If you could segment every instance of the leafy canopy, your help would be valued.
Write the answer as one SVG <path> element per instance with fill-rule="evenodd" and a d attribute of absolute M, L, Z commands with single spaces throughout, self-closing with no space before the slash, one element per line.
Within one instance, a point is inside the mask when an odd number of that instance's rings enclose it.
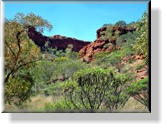
<path fill-rule="evenodd" d="M 43 32 L 44 28 L 45 29 L 51 30 L 53 27 L 48 21 L 44 19 L 40 16 L 37 15 L 33 13 L 28 13 L 30 14 L 25 15 L 22 13 L 17 13 L 14 19 L 14 21 L 24 26 L 25 27 L 31 26 L 35 27 L 38 31 Z"/>

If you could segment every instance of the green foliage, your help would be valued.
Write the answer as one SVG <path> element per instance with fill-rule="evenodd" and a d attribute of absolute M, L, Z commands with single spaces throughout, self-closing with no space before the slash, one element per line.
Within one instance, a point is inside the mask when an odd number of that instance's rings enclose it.
<path fill-rule="evenodd" d="M 116 50 L 112 52 L 101 52 L 94 55 L 94 59 L 96 60 L 91 63 L 94 64 L 98 65 L 102 66 L 100 65 L 104 66 L 103 65 L 107 67 L 108 65 L 108 67 L 112 65 L 113 66 L 118 67 L 116 68 L 120 69 L 119 66 L 122 61 L 123 58 L 125 57 L 129 57 L 134 54 L 134 51 L 132 47 L 125 45 L 119 50 Z"/>
<path fill-rule="evenodd" d="M 89 66 L 89 65 L 79 60 L 74 60 L 67 57 L 58 57 L 60 58 L 56 58 L 55 61 L 56 68 L 53 74 L 52 79 L 58 79 L 65 80 L 71 77 L 73 74 L 75 72 L 85 68 Z"/>
<path fill-rule="evenodd" d="M 105 107 L 112 111 L 118 108 L 118 106 L 124 105 L 128 98 L 125 93 L 123 93 L 124 88 L 128 87 L 124 84 L 127 82 L 127 77 L 124 75 L 117 74 L 111 69 L 103 69 L 99 67 L 95 67 L 93 68 L 89 68 L 79 71 L 74 74 L 73 79 L 65 82 L 64 85 L 65 93 L 68 98 L 75 107 L 76 109 L 80 110 L 80 107 L 85 109 L 81 109 L 90 112 L 96 112 L 100 109 L 104 109 L 102 108 Z M 115 100 L 112 99 L 114 98 Z"/>
<path fill-rule="evenodd" d="M 121 21 L 116 22 L 115 25 L 115 26 L 126 27 L 127 26 L 126 22 L 121 20 Z"/>
<path fill-rule="evenodd" d="M 15 22 L 19 23 L 19 24 L 24 26 L 25 27 L 31 26 L 35 27 L 38 31 L 43 32 L 43 31 L 46 27 L 49 31 L 50 30 L 52 29 L 52 25 L 46 20 L 41 17 L 42 16 L 37 16 L 37 15 L 33 13 L 28 13 L 30 14 L 25 15 L 22 13 L 17 13 L 14 19 Z"/>
<path fill-rule="evenodd" d="M 40 60 L 40 50 L 27 35 L 27 30 L 28 26 L 33 26 L 39 29 L 49 28 L 50 30 L 51 26 L 46 20 L 45 20 L 38 16 L 32 13 L 25 16 L 24 14 L 18 13 L 13 20 L 10 20 L 6 19 L 4 27 L 5 27 L 5 94 L 6 98 L 5 101 L 7 102 L 11 102 L 17 104 L 21 104 L 29 98 L 31 89 L 33 84 L 31 83 L 32 81 L 32 76 L 28 70 L 32 67 L 34 63 Z M 15 98 L 17 98 L 18 102 L 19 103 L 15 103 L 14 97 Z"/>
<path fill-rule="evenodd" d="M 55 57 L 55 59 L 53 60 L 49 60 L 45 58 L 40 61 L 36 62 L 34 66 L 28 70 L 31 74 L 33 78 L 34 82 L 34 84 L 32 88 L 33 94 L 40 94 L 38 93 L 45 94 L 46 96 L 50 95 L 55 96 L 59 95 L 62 91 L 60 87 L 61 86 L 61 82 L 59 81 L 64 81 L 68 79 L 77 71 L 85 68 L 89 66 L 85 63 L 84 63 L 79 60 L 74 60 L 67 57 Z"/>
<path fill-rule="evenodd" d="M 136 41 L 137 36 L 139 36 L 139 34 L 136 30 L 135 32 L 129 32 L 120 36 L 119 38 L 118 36 L 117 43 L 117 44 L 121 46 L 125 44 L 131 45 L 131 46 L 135 44 L 135 39 Z"/>
<path fill-rule="evenodd" d="M 34 26 L 37 30 L 42 32 L 45 28 L 51 29 L 52 27 L 48 21 L 32 13 L 27 15 L 19 13 L 13 20 L 6 20 L 5 23 L 5 103 L 14 104 L 19 107 L 32 96 L 43 95 L 47 98 L 45 107 L 40 109 L 46 112 L 115 112 L 125 105 L 130 96 L 134 97 L 138 101 L 147 106 L 148 102 L 148 77 L 139 81 L 135 81 L 135 77 L 132 73 L 134 69 L 138 70 L 144 67 L 145 63 L 137 65 L 135 69 L 128 64 L 133 62 L 133 59 L 129 60 L 126 65 L 122 64 L 122 58 L 128 58 L 137 53 L 147 56 L 146 48 L 147 34 L 147 17 L 144 15 L 142 20 L 141 20 L 136 23 L 127 24 L 123 21 L 116 22 L 116 26 L 128 27 L 132 26 L 137 27 L 137 31 L 132 33 L 130 32 L 120 36 L 120 31 L 113 31 L 114 25 L 109 24 L 103 26 L 107 26 L 107 30 L 101 33 L 102 39 L 103 39 L 109 42 L 103 46 L 105 49 L 111 46 L 115 47 L 112 42 L 116 41 L 121 46 L 120 50 L 114 50 L 111 52 L 101 52 L 94 55 L 91 63 L 82 62 L 79 58 L 78 53 L 73 51 L 73 46 L 70 44 L 66 50 L 58 50 L 55 48 L 48 48 L 50 43 L 46 43 L 45 46 L 46 50 L 40 53 L 40 49 L 27 37 L 27 28 L 30 26 Z"/>
<path fill-rule="evenodd" d="M 54 97 L 56 100 L 57 97 L 61 97 L 63 94 L 63 90 L 62 85 L 63 81 L 60 81 L 58 80 L 54 82 L 52 80 L 52 83 L 47 83 L 47 86 L 42 90 L 44 91 L 42 91 L 45 96 L 52 96 L 54 100 Z"/>
<path fill-rule="evenodd" d="M 24 27 L 21 25 L 17 23 L 12 21 L 7 21 L 9 22 L 5 22 L 5 68 L 6 72 L 12 73 L 21 67 L 28 64 L 37 59 L 38 59 L 39 55 L 39 49 L 28 37 L 26 33 L 25 31 L 24 33 Z M 4 74 L 9 74 L 7 73 L 6 73 Z"/>
<path fill-rule="evenodd" d="M 138 70 L 142 69 L 145 65 L 145 63 L 143 62 L 141 63 L 136 66 L 136 70 Z"/>
<path fill-rule="evenodd" d="M 138 94 L 143 90 L 144 91 L 148 89 L 148 78 L 145 78 L 138 81 L 139 82 L 134 82 L 131 87 L 128 88 L 129 93 L 133 95 L 137 95 Z"/>
<path fill-rule="evenodd" d="M 47 112 L 74 112 L 75 110 L 75 108 L 71 102 L 68 102 L 62 99 L 62 100 L 55 101 L 54 103 L 46 103 L 45 106 L 44 110 Z"/>
<path fill-rule="evenodd" d="M 26 78 L 21 77 L 11 78 L 9 80 L 5 85 L 5 102 L 8 102 L 10 105 L 11 103 L 19 106 L 20 105 L 30 97 L 32 84 L 32 80 L 28 80 L 27 78 L 32 78 L 27 76 Z"/>
<path fill-rule="evenodd" d="M 53 74 L 56 68 L 56 64 L 55 66 L 54 62 L 46 60 L 42 60 L 37 62 L 36 62 L 34 66 L 30 67 L 28 70 L 32 76 L 33 80 L 34 80 L 34 84 L 32 88 L 33 94 L 34 96 L 34 94 L 45 93 L 43 92 L 46 87 L 48 87 L 48 84 L 46 84 L 50 81 Z"/>
<path fill-rule="evenodd" d="M 125 57 L 129 57 L 130 56 L 134 53 L 132 49 L 128 47 L 123 47 L 125 48 L 121 48 L 123 49 L 121 50 L 116 51 L 112 54 L 111 55 L 109 59 L 110 59 L 110 63 L 113 65 L 115 65 L 121 62 L 120 61 L 120 60 Z"/>
<path fill-rule="evenodd" d="M 109 42 L 115 40 L 117 40 L 115 39 L 119 36 L 119 32 L 113 32 L 113 26 L 107 26 L 107 27 L 106 31 L 101 32 L 101 36 L 102 34 L 101 39 L 105 40 L 109 40 Z"/>
<path fill-rule="evenodd" d="M 132 96 L 138 101 L 147 107 L 148 105 L 148 77 L 145 78 L 140 80 L 136 82 L 132 83 L 131 87 L 127 88 L 128 95 L 129 94 Z"/>
<path fill-rule="evenodd" d="M 145 13 L 140 21 L 137 22 L 137 31 L 140 32 L 141 35 L 136 38 L 136 44 L 134 46 L 135 49 L 138 54 L 143 54 L 146 58 L 146 63 L 148 59 L 148 13 Z"/>

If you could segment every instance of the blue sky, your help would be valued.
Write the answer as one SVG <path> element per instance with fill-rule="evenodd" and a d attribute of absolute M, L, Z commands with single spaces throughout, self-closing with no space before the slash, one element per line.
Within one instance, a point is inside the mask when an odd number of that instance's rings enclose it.
<path fill-rule="evenodd" d="M 5 2 L 5 17 L 9 19 L 11 19 L 17 14 L 15 13 L 21 12 L 25 14 L 32 12 L 46 19 L 53 25 L 53 29 L 49 32 L 48 30 L 44 31 L 44 35 L 51 36 L 59 34 L 60 35 L 77 38 L 78 39 L 88 41 L 92 41 L 96 39 L 96 30 L 102 26 L 104 24 L 114 23 L 120 20 L 123 20 L 129 23 L 133 21 L 136 21 L 141 18 L 142 14 L 146 11 L 147 11 L 147 2 L 137 3 L 102 3 L 80 3 L 39 3 L 13 3 Z"/>

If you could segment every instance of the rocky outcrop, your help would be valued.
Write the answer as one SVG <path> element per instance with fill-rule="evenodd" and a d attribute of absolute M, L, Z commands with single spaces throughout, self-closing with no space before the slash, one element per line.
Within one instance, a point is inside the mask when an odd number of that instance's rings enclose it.
<path fill-rule="evenodd" d="M 72 50 L 78 52 L 80 51 L 80 49 L 89 44 L 91 43 L 89 42 L 80 40 L 73 38 L 63 36 L 59 35 L 55 35 L 52 37 L 43 36 L 41 33 L 36 31 L 34 27 L 29 27 L 28 30 L 28 34 L 29 38 L 33 40 L 37 46 L 38 45 L 41 49 L 42 51 L 46 49 L 48 48 L 47 47 L 54 48 L 57 48 L 59 50 L 64 50 L 70 45 L 72 45 Z M 48 44 L 48 46 L 46 47 L 46 44 Z"/>
<path fill-rule="evenodd" d="M 105 32 L 107 29 L 107 27 L 103 27 L 97 30 L 97 40 L 96 40 L 90 44 L 87 45 L 82 48 L 79 53 L 81 58 L 85 61 L 88 62 L 90 62 L 92 59 L 94 54 L 98 53 L 99 52 L 110 52 L 114 49 L 120 49 L 120 48 L 116 43 L 117 40 L 115 36 L 115 34 L 116 30 L 118 34 L 119 31 L 119 35 L 121 35 L 125 34 L 129 32 L 132 32 L 136 30 L 135 28 L 128 27 L 124 27 L 114 26 L 116 27 L 112 27 L 112 29 L 113 39 L 112 37 L 109 39 L 105 39 L 101 38 L 106 34 L 102 32 Z"/>
<path fill-rule="evenodd" d="M 132 32 L 136 30 L 136 28 L 132 27 L 125 27 L 117 26 L 113 26 L 112 29 L 113 34 L 114 32 L 119 31 L 119 35 L 121 35 L 125 34 L 129 32 Z M 107 30 L 107 26 L 105 26 L 97 30 L 97 39 L 101 37 L 103 34 L 104 36 L 104 33 L 100 33 L 106 31 Z"/>
<path fill-rule="evenodd" d="M 140 69 L 136 69 L 137 66 L 143 64 L 143 63 L 145 59 L 144 55 L 140 54 L 136 55 L 136 54 L 129 57 L 124 57 L 122 60 L 121 65 L 125 65 L 129 63 L 128 62 L 131 60 L 134 60 L 134 62 L 129 65 L 131 68 L 136 68 L 134 70 L 132 69 L 136 74 L 136 80 L 140 80 L 143 79 L 148 76 L 148 67 L 149 66 L 145 65 L 141 68 Z"/>
<path fill-rule="evenodd" d="M 119 46 L 111 45 L 107 47 L 104 46 L 108 44 L 108 41 L 98 39 L 96 40 L 90 44 L 82 48 L 79 53 L 80 57 L 84 60 L 83 61 L 89 62 L 93 59 L 93 55 L 100 52 L 110 52 L 114 49 L 120 49 L 120 48 Z"/>

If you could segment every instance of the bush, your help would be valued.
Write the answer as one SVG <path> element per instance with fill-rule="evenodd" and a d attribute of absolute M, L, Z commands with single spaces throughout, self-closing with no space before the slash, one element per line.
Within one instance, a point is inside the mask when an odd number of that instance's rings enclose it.
<path fill-rule="evenodd" d="M 145 78 L 133 83 L 132 84 L 129 88 L 126 89 L 128 90 L 126 90 L 128 94 L 132 96 L 138 101 L 142 104 L 146 106 L 147 108 L 148 106 L 148 77 Z"/>
<path fill-rule="evenodd" d="M 128 80 L 126 76 L 118 74 L 111 69 L 103 69 L 99 67 L 93 67 L 95 68 L 90 68 L 79 71 L 75 73 L 72 79 L 65 82 L 63 86 L 64 86 L 64 90 L 66 98 L 69 101 L 74 105 L 76 109 L 85 111 L 90 112 L 96 112 L 103 109 L 104 108 L 108 108 L 110 112 L 111 111 L 116 110 L 119 106 L 124 105 L 128 98 L 128 96 L 123 91 L 125 87 L 126 89 L 126 83 Z"/>

